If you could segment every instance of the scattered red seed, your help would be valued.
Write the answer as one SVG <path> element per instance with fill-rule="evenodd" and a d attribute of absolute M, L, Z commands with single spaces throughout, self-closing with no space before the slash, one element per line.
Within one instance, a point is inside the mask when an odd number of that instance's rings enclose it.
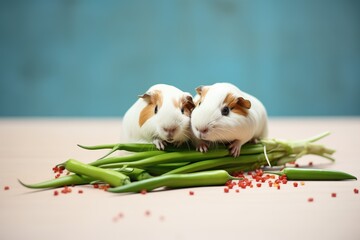
<path fill-rule="evenodd" d="M 313 202 L 314 200 L 311 196 L 309 199 L 308 197 L 308 202 Z"/>
<path fill-rule="evenodd" d="M 144 195 L 147 194 L 147 190 L 145 189 L 141 190 L 140 193 Z"/>
<path fill-rule="evenodd" d="M 273 182 L 271 181 L 268 182 L 270 188 L 271 187 L 273 186 Z"/>
<path fill-rule="evenodd" d="M 59 194 L 59 193 L 56 189 L 53 193 L 54 196 L 58 196 Z"/>
<path fill-rule="evenodd" d="M 299 166 L 299 164 L 296 163 L 295 166 L 297 169 Z"/>
<path fill-rule="evenodd" d="M 78 193 L 81 194 L 83 193 L 83 190 L 78 190 Z"/>
<path fill-rule="evenodd" d="M 65 194 L 70 193 L 72 192 L 71 188 L 70 188 L 67 186 L 65 186 L 61 191 L 61 193 Z"/>
<path fill-rule="evenodd" d="M 118 216 L 118 218 L 123 218 L 124 216 L 124 214 L 123 213 L 119 213 Z"/>
<path fill-rule="evenodd" d="M 256 185 L 259 189 L 262 185 L 261 183 L 257 183 Z"/>
<path fill-rule="evenodd" d="M 296 182 L 294 182 L 293 185 L 294 187 L 298 187 L 298 183 Z"/>
<path fill-rule="evenodd" d="M 300 182 L 301 186 L 304 186 L 305 184 L 305 182 Z"/>
<path fill-rule="evenodd" d="M 189 191 L 189 195 L 192 195 L 190 196 L 194 195 L 194 192 L 193 191 Z"/>
<path fill-rule="evenodd" d="M 237 194 L 238 193 L 241 191 L 238 189 L 235 190 Z"/>
<path fill-rule="evenodd" d="M 332 197 L 334 198 L 338 196 L 337 195 L 336 193 L 332 193 L 331 196 Z"/>
<path fill-rule="evenodd" d="M 353 190 L 355 194 L 358 194 L 359 193 L 359 189 L 355 188 L 353 189 L 355 190 Z"/>
<path fill-rule="evenodd" d="M 145 215 L 148 216 L 152 215 L 151 214 L 149 210 L 147 210 L 146 212 L 145 210 Z"/>
<path fill-rule="evenodd" d="M 229 188 L 227 187 L 224 188 L 224 193 L 228 193 L 229 192 Z"/>
<path fill-rule="evenodd" d="M 280 189 L 280 185 L 278 183 L 277 188 L 279 191 Z"/>
<path fill-rule="evenodd" d="M 309 162 L 308 164 L 309 166 L 313 166 L 313 162 Z"/>
<path fill-rule="evenodd" d="M 10 187 L 9 186 L 5 186 L 4 189 L 5 191 L 10 189 Z"/>
<path fill-rule="evenodd" d="M 98 188 L 101 190 L 107 191 L 108 189 L 109 187 L 110 189 L 110 185 L 108 184 L 100 184 L 102 185 L 98 185 Z"/>

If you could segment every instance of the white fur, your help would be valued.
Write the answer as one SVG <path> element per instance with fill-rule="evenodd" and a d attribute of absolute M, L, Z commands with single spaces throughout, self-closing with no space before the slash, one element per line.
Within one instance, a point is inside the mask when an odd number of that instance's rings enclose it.
<path fill-rule="evenodd" d="M 130 142 L 151 142 L 155 143 L 158 149 L 163 149 L 167 141 L 176 144 L 180 144 L 188 140 L 191 134 L 190 125 L 190 118 L 187 116 L 181 113 L 181 109 L 174 107 L 173 100 L 177 100 L 184 96 L 192 96 L 188 93 L 186 93 L 173 86 L 162 84 L 158 84 L 151 87 L 147 92 L 157 90 L 161 91 L 163 98 L 162 106 L 158 108 L 158 112 L 148 120 L 140 127 L 139 120 L 140 113 L 148 104 L 143 98 L 139 98 L 125 114 L 123 120 L 123 132 L 125 137 L 125 141 Z M 168 139 L 164 128 L 170 128 L 175 127 L 177 128 L 171 140 Z"/>
<path fill-rule="evenodd" d="M 263 138 L 267 136 L 268 129 L 267 124 L 267 115 L 266 110 L 262 103 L 255 97 L 242 91 L 232 84 L 226 83 L 219 83 L 209 86 L 204 86 L 209 89 L 200 106 L 196 106 L 192 113 L 191 120 L 191 125 L 193 133 L 200 141 L 198 145 L 198 150 L 203 151 L 207 151 L 207 146 L 203 141 L 214 142 L 221 142 L 226 144 L 230 144 L 230 148 L 232 155 L 237 156 L 239 155 L 241 146 L 247 142 L 253 139 Z M 237 97 L 243 97 L 251 102 L 251 107 L 248 111 L 248 115 L 246 116 L 231 112 L 228 116 L 224 116 L 221 114 L 221 110 L 224 106 L 223 101 L 228 93 L 232 93 Z M 198 130 L 208 128 L 208 133 L 202 134 Z M 198 95 L 194 98 L 197 99 Z"/>

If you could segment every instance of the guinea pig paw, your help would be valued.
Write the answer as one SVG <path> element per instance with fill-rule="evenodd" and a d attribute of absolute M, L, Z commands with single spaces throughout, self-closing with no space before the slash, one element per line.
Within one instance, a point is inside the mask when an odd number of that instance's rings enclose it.
<path fill-rule="evenodd" d="M 158 150 L 164 150 L 166 145 L 166 142 L 159 139 L 155 139 L 154 141 L 153 139 L 153 142 Z"/>
<path fill-rule="evenodd" d="M 235 142 L 231 143 L 229 147 L 230 153 L 233 157 L 237 157 L 240 156 L 241 148 L 241 143 L 240 145 L 239 141 L 233 141 Z"/>
<path fill-rule="evenodd" d="M 196 148 L 196 150 L 201 152 L 203 153 L 208 151 L 208 144 L 204 142 L 202 142 L 198 144 Z"/>

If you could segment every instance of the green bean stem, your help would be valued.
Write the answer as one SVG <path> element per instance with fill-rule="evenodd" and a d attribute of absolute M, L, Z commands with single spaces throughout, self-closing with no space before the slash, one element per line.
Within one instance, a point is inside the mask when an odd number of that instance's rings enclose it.
<path fill-rule="evenodd" d="M 78 161 L 73 159 L 71 159 L 65 162 L 65 168 L 69 171 L 80 175 L 84 175 L 94 179 L 103 181 L 111 185 L 112 186 L 119 186 L 130 183 L 130 181 L 129 177 L 122 173 L 111 169 L 105 169 L 89 165 Z"/>
<path fill-rule="evenodd" d="M 146 151 L 144 152 L 138 152 L 126 155 L 121 156 L 117 156 L 106 158 L 99 159 L 93 162 L 89 163 L 89 165 L 95 166 L 99 166 L 101 165 L 117 163 L 126 162 L 130 162 L 139 160 L 155 156 L 160 155 L 166 153 L 163 151 Z"/>
<path fill-rule="evenodd" d="M 356 177 L 347 173 L 339 171 L 322 169 L 314 169 L 294 168 L 285 168 L 281 171 L 266 171 L 266 173 L 268 173 L 280 175 L 286 175 L 288 180 L 342 180 L 353 179 L 357 179 Z"/>
<path fill-rule="evenodd" d="M 265 155 L 263 154 L 260 154 L 256 155 L 248 155 L 244 156 L 240 155 L 239 157 L 229 157 L 219 158 L 201 161 L 189 164 L 182 167 L 177 168 L 164 174 L 165 175 L 183 173 L 196 172 L 214 168 L 227 165 L 234 165 L 241 166 L 247 164 L 251 164 L 258 163 L 265 164 L 266 162 Z M 271 153 L 267 154 L 269 160 L 272 161 L 282 157 L 286 154 L 282 152 L 273 152 L 275 153 Z"/>
<path fill-rule="evenodd" d="M 94 150 L 111 149 L 103 158 L 118 150 L 123 150 L 131 152 L 136 152 L 153 151 L 157 150 L 155 145 L 150 143 L 116 143 L 114 144 L 108 144 L 89 146 L 82 145 L 78 144 L 78 146 L 84 149 L 90 150 Z M 255 144 L 251 143 L 247 143 L 242 146 L 241 154 L 250 154 L 261 153 L 263 148 L 263 144 L 261 143 Z M 195 150 L 195 148 L 190 144 L 184 144 L 180 146 L 176 146 L 170 145 L 167 146 L 164 151 L 168 152 L 172 152 L 187 151 Z M 221 149 L 227 149 L 226 145 L 220 144 L 213 144 L 212 148 L 216 150 Z"/>
<path fill-rule="evenodd" d="M 229 180 L 234 179 L 238 179 L 231 176 L 224 170 L 216 170 L 212 171 L 205 171 L 200 173 L 180 174 L 174 174 L 156 177 L 148 179 L 142 181 L 134 182 L 130 184 L 114 188 L 109 188 L 107 191 L 117 193 L 136 192 L 140 192 L 144 190 L 149 191 L 162 187 L 175 188 L 193 187 L 208 186 L 223 185 Z"/>
<path fill-rule="evenodd" d="M 149 174 L 146 170 L 138 168 L 121 168 L 123 169 L 119 169 L 118 171 L 126 175 L 130 178 L 131 181 L 140 181 L 146 179 L 152 178 L 153 176 Z"/>
<path fill-rule="evenodd" d="M 79 185 L 88 184 L 92 181 L 95 179 L 93 179 L 85 176 L 81 176 L 76 174 L 70 174 L 72 175 L 67 175 L 57 178 L 33 184 L 27 184 L 19 180 L 20 184 L 28 188 L 36 189 L 53 188 L 57 188 L 66 186 Z"/>
<path fill-rule="evenodd" d="M 223 157 L 228 155 L 228 150 L 224 149 L 222 150 L 212 150 L 206 153 L 196 152 L 198 151 L 179 152 L 175 152 L 167 153 L 156 156 L 150 157 L 142 160 L 131 162 L 124 162 L 117 164 L 110 164 L 100 166 L 106 168 L 117 168 L 125 166 L 130 167 L 140 167 L 142 168 L 148 166 L 152 166 L 157 164 L 166 163 L 172 163 L 189 162 L 189 161 L 193 162 L 208 159 Z"/>

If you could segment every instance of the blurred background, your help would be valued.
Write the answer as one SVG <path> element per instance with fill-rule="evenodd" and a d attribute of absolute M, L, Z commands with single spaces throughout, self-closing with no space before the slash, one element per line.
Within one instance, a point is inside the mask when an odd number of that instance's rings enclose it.
<path fill-rule="evenodd" d="M 220 82 L 230 82 L 259 98 L 267 108 L 270 116 L 349 116 L 360 115 L 360 1 L 341 0 L 287 0 L 263 1 L 207 0 L 149 1 L 145 0 L 117 1 L 68 0 L 58 1 L 26 1 L 10 0 L 0 2 L 0 116 L 72 116 L 95 117 L 121 117 L 136 100 L 138 95 L 144 92 L 152 85 L 158 83 L 167 83 L 194 94 L 194 87 Z"/>

